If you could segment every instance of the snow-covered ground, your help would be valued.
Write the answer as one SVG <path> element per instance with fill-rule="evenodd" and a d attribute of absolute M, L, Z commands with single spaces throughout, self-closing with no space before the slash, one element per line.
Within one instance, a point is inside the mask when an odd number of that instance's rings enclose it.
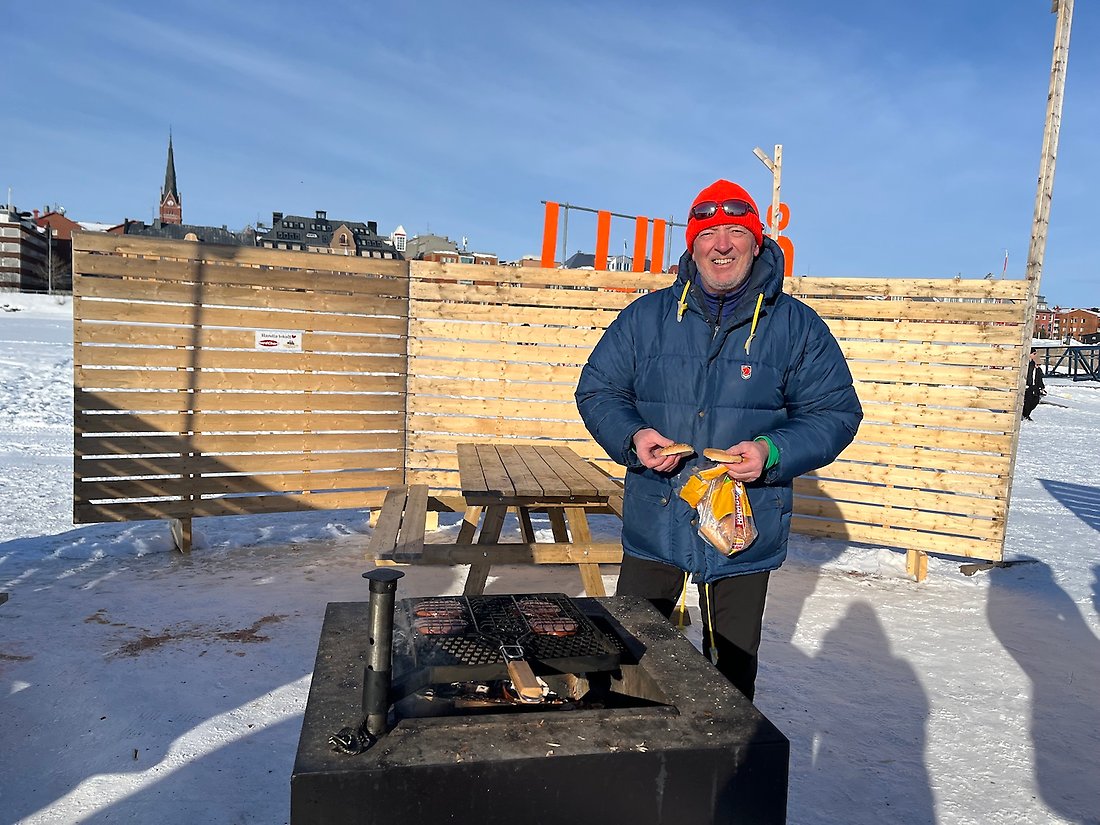
<path fill-rule="evenodd" d="M 71 304 L 0 292 L 0 342 L 0 590 L 12 596 L 0 609 L 0 822 L 283 823 L 289 819 L 289 781 L 325 603 L 366 599 L 363 551 L 370 529 L 363 511 L 197 520 L 197 549 L 188 558 L 174 552 L 164 524 L 142 523 L 73 527 L 71 520 Z M 898 553 L 794 536 L 790 561 L 772 578 L 756 703 L 791 739 L 790 823 L 1034 825 L 1100 822 L 1100 451 L 1100 386 L 1051 382 L 1049 399 L 1023 428 L 1009 526 L 1008 557 L 1021 563 L 964 577 L 957 562 L 933 558 L 926 583 L 906 580 Z M 571 568 L 495 567 L 489 591 L 582 591 Z M 464 569 L 406 568 L 402 596 L 458 592 Z M 610 590 L 617 571 L 603 569 Z M 614 533 L 609 519 L 596 530 Z M 534 823 L 540 812 L 521 812 Z"/>

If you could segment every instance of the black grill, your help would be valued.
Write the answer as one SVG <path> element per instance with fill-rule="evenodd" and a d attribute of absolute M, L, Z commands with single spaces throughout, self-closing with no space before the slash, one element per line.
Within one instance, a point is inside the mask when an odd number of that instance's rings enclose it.
<path fill-rule="evenodd" d="M 394 612 L 392 724 L 368 749 L 351 756 L 345 750 L 333 750 L 334 727 L 360 714 L 364 682 L 376 672 L 364 667 L 369 657 L 371 609 L 365 602 L 329 604 L 322 632 L 291 783 L 291 822 L 294 825 L 402 823 L 402 825 L 438 825 L 441 822 L 515 825 L 518 818 L 532 822 L 584 822 L 596 811 L 608 822 L 632 825 L 784 823 L 789 745 L 783 736 L 645 600 L 623 597 L 566 601 L 563 613 L 577 619 L 573 607 L 589 619 L 579 624 L 577 637 L 554 637 L 525 643 L 534 655 L 536 644 L 547 641 L 554 649 L 537 651 L 555 663 L 578 651 L 558 646 L 602 637 L 621 640 L 623 647 L 620 666 L 576 679 L 548 673 L 542 674 L 551 689 L 567 701 L 564 704 L 493 704 L 501 695 L 494 684 L 480 704 L 449 701 L 449 697 L 470 698 L 468 675 L 479 668 L 499 668 L 500 674 L 484 681 L 506 678 L 494 643 L 471 638 L 475 605 L 503 611 L 496 622 L 514 622 L 508 597 L 463 597 L 459 621 L 455 607 L 437 604 L 433 611 L 446 614 L 460 629 L 464 617 L 471 627 L 448 639 L 422 636 L 414 644 L 410 622 L 417 600 L 399 601 Z M 407 692 L 420 679 L 410 671 L 415 646 L 417 655 L 448 664 L 455 677 L 431 679 L 437 688 L 424 698 Z M 578 655 L 583 661 L 602 660 L 600 655 Z"/>

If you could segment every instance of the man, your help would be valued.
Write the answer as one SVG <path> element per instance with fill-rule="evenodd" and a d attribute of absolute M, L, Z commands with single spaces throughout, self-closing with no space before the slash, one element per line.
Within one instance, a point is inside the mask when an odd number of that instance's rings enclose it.
<path fill-rule="evenodd" d="M 699 587 L 706 645 L 717 666 L 750 700 L 754 696 L 759 641 L 769 573 L 785 559 L 792 507 L 792 480 L 797 476 L 830 463 L 853 439 L 863 414 L 842 352 L 824 322 L 809 307 L 782 292 L 784 264 L 780 247 L 763 233 L 757 205 L 742 187 L 721 179 L 698 193 L 688 216 L 685 251 L 675 285 L 643 296 L 621 312 L 599 341 L 582 372 L 575 398 L 587 428 L 611 458 L 627 467 L 622 534 L 624 553 L 617 594 L 647 597 L 668 617 L 691 577 Z M 746 483 L 758 536 L 748 548 L 729 558 L 698 536 L 696 512 L 676 494 L 699 460 L 660 454 L 665 445 L 689 443 L 699 455 L 706 448 L 726 449 L 742 459 L 725 465 L 729 477 Z"/>
<path fill-rule="evenodd" d="M 1036 359 L 1036 349 L 1032 348 L 1030 353 L 1026 379 L 1022 418 L 1032 422 L 1031 414 L 1041 401 L 1042 396 L 1046 394 L 1043 372 Z"/>

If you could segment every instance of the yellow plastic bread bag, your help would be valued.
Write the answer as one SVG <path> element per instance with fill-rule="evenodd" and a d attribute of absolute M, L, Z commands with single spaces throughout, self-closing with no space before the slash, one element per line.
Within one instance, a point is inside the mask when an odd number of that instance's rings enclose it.
<path fill-rule="evenodd" d="M 696 470 L 680 490 L 679 496 L 698 512 L 698 534 L 718 551 L 731 556 L 746 549 L 755 540 L 757 533 L 747 492 L 743 484 L 730 478 L 722 465 L 706 469 Z"/>

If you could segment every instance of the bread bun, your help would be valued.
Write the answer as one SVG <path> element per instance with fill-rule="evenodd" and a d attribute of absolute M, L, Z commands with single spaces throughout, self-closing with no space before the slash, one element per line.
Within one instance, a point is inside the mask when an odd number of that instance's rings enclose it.
<path fill-rule="evenodd" d="M 732 547 L 732 544 L 727 536 L 722 531 L 717 524 L 705 523 L 699 529 L 700 535 L 718 551 L 728 555 Z"/>
<path fill-rule="evenodd" d="M 683 455 L 695 453 L 693 447 L 690 445 L 682 443 L 674 443 L 663 448 L 658 451 L 658 455 L 665 457 L 677 455 Z"/>
<path fill-rule="evenodd" d="M 732 454 L 724 450 L 713 448 L 708 448 L 703 451 L 703 455 L 706 459 L 720 463 L 740 463 L 744 460 L 740 454 Z"/>

